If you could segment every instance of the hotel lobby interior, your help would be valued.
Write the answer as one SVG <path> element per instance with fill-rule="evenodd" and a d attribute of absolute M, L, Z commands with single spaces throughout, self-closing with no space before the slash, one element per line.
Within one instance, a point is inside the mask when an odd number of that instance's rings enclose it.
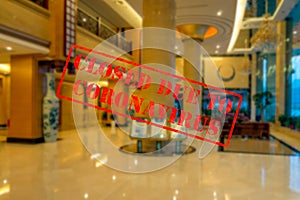
<path fill-rule="evenodd" d="M 235 200 L 246 199 L 300 200 L 300 0 L 47 0 L 2 0 L 1 4 L 0 21 L 0 200 L 17 199 L 168 199 L 172 200 L 189 199 Z"/>

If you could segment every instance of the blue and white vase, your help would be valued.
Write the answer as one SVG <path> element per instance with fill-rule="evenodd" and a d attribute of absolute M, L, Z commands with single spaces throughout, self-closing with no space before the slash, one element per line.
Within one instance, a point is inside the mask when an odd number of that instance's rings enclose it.
<path fill-rule="evenodd" d="M 43 134 L 45 142 L 53 142 L 57 141 L 58 124 L 59 112 L 59 100 L 56 96 L 54 86 L 54 74 L 52 73 L 46 73 L 47 87 L 47 92 L 44 98 L 43 99 Z"/>

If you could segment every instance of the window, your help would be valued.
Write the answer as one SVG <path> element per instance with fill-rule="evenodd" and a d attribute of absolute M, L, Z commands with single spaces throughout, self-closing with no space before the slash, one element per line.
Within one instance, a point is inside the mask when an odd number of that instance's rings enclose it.
<path fill-rule="evenodd" d="M 292 88 L 291 90 L 292 92 L 291 97 L 292 95 L 291 102 L 291 116 L 300 116 L 300 78 L 300 55 L 297 55 L 292 57 Z"/>

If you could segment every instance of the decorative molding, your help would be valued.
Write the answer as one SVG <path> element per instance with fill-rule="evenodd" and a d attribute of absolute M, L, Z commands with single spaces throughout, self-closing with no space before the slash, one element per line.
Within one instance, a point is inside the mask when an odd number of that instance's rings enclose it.
<path fill-rule="evenodd" d="M 0 34 L 7 35 L 9 37 L 13 37 L 18 39 L 23 40 L 27 42 L 36 44 L 37 45 L 49 48 L 50 44 L 50 42 L 36 37 L 23 32 L 21 32 L 17 30 L 13 29 L 3 25 L 0 25 Z M 11 42 L 13 42 L 12 40 Z"/>

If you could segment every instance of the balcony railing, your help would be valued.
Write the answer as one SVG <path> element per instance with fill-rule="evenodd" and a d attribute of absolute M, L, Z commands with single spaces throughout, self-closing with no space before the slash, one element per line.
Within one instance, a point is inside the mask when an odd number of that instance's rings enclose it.
<path fill-rule="evenodd" d="M 94 17 L 92 16 L 80 9 L 78 9 L 78 14 L 77 25 L 85 29 L 94 34 L 116 46 L 125 51 L 131 53 L 132 45 L 132 43 L 123 37 L 119 35 L 115 36 L 117 32 L 113 30 L 105 24 L 101 23 L 98 17 Z"/>

